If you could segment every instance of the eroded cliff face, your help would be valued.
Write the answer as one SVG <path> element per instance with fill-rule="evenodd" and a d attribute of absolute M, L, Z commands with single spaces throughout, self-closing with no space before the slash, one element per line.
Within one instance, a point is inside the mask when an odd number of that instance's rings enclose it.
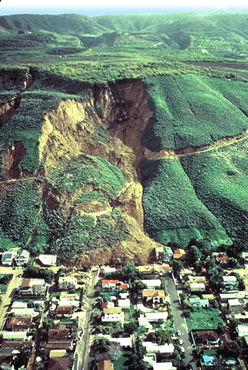
<path fill-rule="evenodd" d="M 70 159 L 84 153 L 103 158 L 109 161 L 120 169 L 124 175 L 126 182 L 125 186 L 117 197 L 113 201 L 102 203 L 95 201 L 79 204 L 75 203 L 75 199 L 84 192 L 90 190 L 89 186 L 79 189 L 76 194 L 63 193 L 49 185 L 44 192 L 44 199 L 50 208 L 60 208 L 64 214 L 68 216 L 72 209 L 82 215 L 86 214 L 96 218 L 97 216 L 110 213 L 114 207 L 119 207 L 123 218 L 130 232 L 128 239 L 117 244 L 112 247 L 105 247 L 90 251 L 73 261 L 74 264 L 95 264 L 111 262 L 135 261 L 146 263 L 153 248 L 159 245 L 144 234 L 143 226 L 142 187 L 140 183 L 139 169 L 141 160 L 144 156 L 144 149 L 140 143 L 140 137 L 152 113 L 147 104 L 147 94 L 143 83 L 139 81 L 116 84 L 103 89 L 95 88 L 87 101 L 63 100 L 58 107 L 48 112 L 44 118 L 41 135 L 39 139 L 39 149 L 40 161 L 44 167 L 44 177 L 48 176 L 53 171 L 64 166 Z"/>

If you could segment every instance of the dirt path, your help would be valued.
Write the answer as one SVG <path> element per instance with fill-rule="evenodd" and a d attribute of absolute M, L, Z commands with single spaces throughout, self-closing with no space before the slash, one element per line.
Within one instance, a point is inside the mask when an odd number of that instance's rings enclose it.
<path fill-rule="evenodd" d="M 145 151 L 145 157 L 149 159 L 175 159 L 195 154 L 205 152 L 207 152 L 219 149 L 248 139 L 248 129 L 242 133 L 233 137 L 222 138 L 217 140 L 212 144 L 203 146 L 195 147 L 187 147 L 180 149 L 175 150 L 167 149 L 163 149 L 158 152 L 153 152 L 147 149 Z"/>

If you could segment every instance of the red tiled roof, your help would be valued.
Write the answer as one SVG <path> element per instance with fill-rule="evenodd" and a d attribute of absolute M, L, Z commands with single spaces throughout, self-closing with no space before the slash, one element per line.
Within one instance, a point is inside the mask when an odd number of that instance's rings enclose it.
<path fill-rule="evenodd" d="M 124 289 L 126 288 L 129 288 L 129 284 L 125 283 L 123 284 L 122 284 L 118 287 Z"/>
<path fill-rule="evenodd" d="M 226 261 L 230 258 L 227 256 L 218 256 L 217 259 L 219 261 Z"/>
<path fill-rule="evenodd" d="M 119 283 L 119 280 L 103 280 L 101 281 L 102 285 L 107 284 L 115 284 L 115 285 Z"/>
<path fill-rule="evenodd" d="M 73 307 L 68 305 L 59 305 L 58 307 L 57 305 L 56 312 L 59 313 L 71 313 L 73 311 Z"/>

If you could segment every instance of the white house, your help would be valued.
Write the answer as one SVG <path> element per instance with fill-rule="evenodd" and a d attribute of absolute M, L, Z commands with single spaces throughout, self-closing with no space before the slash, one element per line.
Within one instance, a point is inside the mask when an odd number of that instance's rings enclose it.
<path fill-rule="evenodd" d="M 63 276 L 59 278 L 58 283 L 59 289 L 63 290 L 72 289 L 76 289 L 78 288 L 77 279 L 73 276 Z"/>
<path fill-rule="evenodd" d="M 124 309 L 129 309 L 130 307 L 130 299 L 119 299 L 118 302 L 118 306 Z"/>
<path fill-rule="evenodd" d="M 3 340 L 14 341 L 24 341 L 26 340 L 28 331 L 1 331 L 0 334 L 1 335 L 3 336 Z"/>
<path fill-rule="evenodd" d="M 11 308 L 14 309 L 24 309 L 24 311 L 27 307 L 27 302 L 14 301 L 12 304 Z"/>
<path fill-rule="evenodd" d="M 124 322 L 124 312 L 123 312 L 121 307 L 115 307 L 111 308 L 104 308 L 103 312 L 104 316 L 102 318 L 102 322 L 114 322 L 123 324 Z"/>
<path fill-rule="evenodd" d="M 237 276 L 229 275 L 227 276 L 223 276 L 222 279 L 223 279 L 222 283 L 224 288 L 228 290 L 234 290 L 238 289 L 239 283 L 236 277 Z"/>
<path fill-rule="evenodd" d="M 149 322 L 154 322 L 162 320 L 166 320 L 168 317 L 168 312 L 166 311 L 162 311 L 160 312 L 153 312 L 145 313 L 145 316 Z"/>
<path fill-rule="evenodd" d="M 117 289 L 119 282 L 119 280 L 102 280 L 101 283 L 102 287 L 104 290 L 108 290 L 110 291 L 116 289 Z"/>
<path fill-rule="evenodd" d="M 169 344 L 159 345 L 155 343 L 151 342 L 142 342 L 142 345 L 146 348 L 146 352 L 149 353 L 165 353 L 170 354 L 174 353 L 175 348 L 173 344 Z"/>
<path fill-rule="evenodd" d="M 189 281 L 188 282 L 187 280 L 186 285 L 191 292 L 201 292 L 205 291 L 205 284 L 203 283 L 196 283 Z"/>
<path fill-rule="evenodd" d="M 56 266 L 57 259 L 57 255 L 46 254 L 43 254 L 39 255 L 39 261 L 40 261 L 42 265 L 47 266 Z"/>
<path fill-rule="evenodd" d="M 161 287 L 161 280 L 159 279 L 153 279 L 149 280 L 142 280 L 143 284 L 145 284 L 148 290 L 149 289 L 160 289 Z"/>
<path fill-rule="evenodd" d="M 248 325 L 241 324 L 239 325 L 238 325 L 236 329 L 239 337 L 243 337 L 248 336 Z"/>
<path fill-rule="evenodd" d="M 19 289 L 19 294 L 24 296 L 27 295 L 45 295 L 46 290 L 48 285 L 45 281 L 44 279 L 37 279 L 34 278 L 30 279 L 24 279 Z"/>
<path fill-rule="evenodd" d="M 131 336 L 127 338 L 111 338 L 110 340 L 111 342 L 120 344 L 120 347 L 132 348 L 132 338 Z"/>
<path fill-rule="evenodd" d="M 22 266 L 27 264 L 30 258 L 30 252 L 24 249 L 20 250 L 18 250 L 16 255 L 15 257 L 15 261 L 17 266 Z"/>
<path fill-rule="evenodd" d="M 36 311 L 32 308 L 28 308 L 24 309 L 11 309 L 10 314 L 12 314 L 17 317 L 35 317 L 39 315 L 39 312 Z"/>
<path fill-rule="evenodd" d="M 11 266 L 16 256 L 17 251 L 5 251 L 2 255 L 2 264 L 4 265 Z"/>

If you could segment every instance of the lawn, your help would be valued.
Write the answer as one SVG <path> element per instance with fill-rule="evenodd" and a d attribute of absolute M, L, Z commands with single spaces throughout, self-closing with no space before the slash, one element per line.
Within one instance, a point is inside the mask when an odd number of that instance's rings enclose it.
<path fill-rule="evenodd" d="M 188 318 L 187 319 L 187 323 L 189 331 L 194 330 L 216 330 L 219 324 L 223 322 L 222 318 L 221 318 L 219 310 L 215 308 L 210 308 L 212 309 L 203 309 L 200 311 L 195 311 L 190 313 L 190 317 Z"/>
<path fill-rule="evenodd" d="M 114 367 L 115 370 L 120 370 L 128 368 L 127 363 L 128 362 L 130 361 L 130 357 L 132 356 L 132 352 L 127 350 L 121 352 L 121 356 L 113 363 Z"/>

